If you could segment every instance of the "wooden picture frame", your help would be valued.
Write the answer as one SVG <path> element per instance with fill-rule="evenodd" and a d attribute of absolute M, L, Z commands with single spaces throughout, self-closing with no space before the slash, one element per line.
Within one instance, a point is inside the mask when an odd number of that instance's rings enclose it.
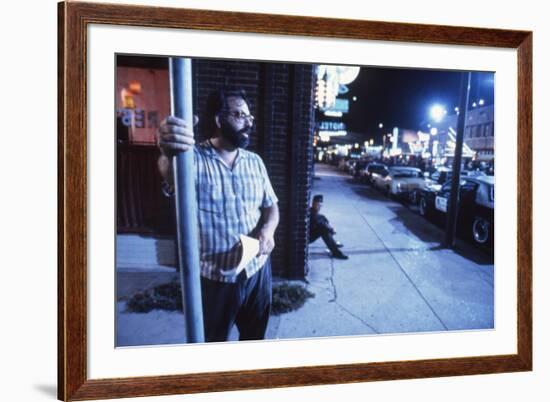
<path fill-rule="evenodd" d="M 58 4 L 58 119 L 59 125 L 58 148 L 58 397 L 62 400 L 80 400 L 114 398 L 327 384 L 527 371 L 532 369 L 532 41 L 532 32 L 459 27 L 260 14 L 85 3 L 62 2 Z M 175 375 L 101 379 L 89 379 L 87 373 L 88 354 L 87 333 L 87 120 L 87 28 L 89 24 L 99 24 L 238 32 L 406 42 L 506 48 L 517 50 L 518 87 L 517 92 L 518 133 L 517 218 L 518 225 L 517 250 L 517 350 L 516 354 L 372 363 L 346 364 Z"/>

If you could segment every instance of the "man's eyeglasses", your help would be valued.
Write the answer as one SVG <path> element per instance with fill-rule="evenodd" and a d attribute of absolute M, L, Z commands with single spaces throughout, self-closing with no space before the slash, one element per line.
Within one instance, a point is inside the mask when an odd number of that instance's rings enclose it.
<path fill-rule="evenodd" d="M 233 117 L 236 120 L 244 121 L 246 120 L 251 123 L 253 123 L 255 119 L 253 115 L 244 113 L 243 111 L 224 111 L 224 113 L 228 115 Z"/>

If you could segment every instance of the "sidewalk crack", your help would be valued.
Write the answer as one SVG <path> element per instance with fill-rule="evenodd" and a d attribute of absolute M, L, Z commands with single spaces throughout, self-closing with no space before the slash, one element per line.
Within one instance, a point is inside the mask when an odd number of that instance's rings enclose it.
<path fill-rule="evenodd" d="M 330 302 L 337 302 L 337 298 L 338 298 L 336 287 L 334 281 L 334 261 L 332 257 L 330 259 L 331 270 L 329 278 L 328 277 L 332 291 L 333 298 L 328 301 Z"/>
<path fill-rule="evenodd" d="M 333 298 L 328 301 L 333 302 L 340 308 L 345 312 L 360 322 L 369 329 L 376 334 L 380 334 L 381 333 L 368 323 L 358 316 L 353 313 L 337 301 L 338 297 L 336 286 L 334 282 L 334 271 L 335 273 L 334 265 L 334 261 L 332 257 L 330 260 L 331 270 L 330 275 L 328 279 L 330 283 L 332 290 Z"/>
<path fill-rule="evenodd" d="M 345 307 L 340 303 L 337 302 L 336 304 L 344 311 L 351 316 L 356 319 L 360 322 L 365 326 L 367 327 L 376 334 L 380 334 L 380 332 L 367 322 L 365 321 L 361 318 L 353 313 Z"/>

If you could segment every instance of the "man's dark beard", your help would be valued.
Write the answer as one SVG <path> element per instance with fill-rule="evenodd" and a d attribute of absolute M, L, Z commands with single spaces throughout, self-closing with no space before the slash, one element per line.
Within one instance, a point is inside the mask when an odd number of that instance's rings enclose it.
<path fill-rule="evenodd" d="M 245 148 L 249 145 L 250 137 L 253 131 L 251 127 L 247 126 L 239 130 L 237 130 L 226 121 L 222 121 L 220 129 L 222 137 L 232 145 L 239 148 Z M 249 137 L 242 135 L 246 133 Z"/>

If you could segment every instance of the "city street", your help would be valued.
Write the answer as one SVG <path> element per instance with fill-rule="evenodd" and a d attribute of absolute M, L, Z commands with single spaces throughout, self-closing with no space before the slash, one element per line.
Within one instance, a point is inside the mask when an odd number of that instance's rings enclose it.
<path fill-rule="evenodd" d="M 193 89 L 209 98 L 194 105 L 198 115 L 209 115 L 211 122 L 200 126 L 197 139 L 216 138 L 231 155 L 238 144 L 234 142 L 215 120 L 221 112 L 234 129 L 252 128 L 256 112 L 263 137 L 251 138 L 249 148 L 264 160 L 269 179 L 281 201 L 273 263 L 274 283 L 274 307 L 267 331 L 268 339 L 494 329 L 494 267 L 491 252 L 494 209 L 494 72 L 324 65 L 308 65 L 235 60 L 193 59 L 194 68 L 202 78 Z M 174 300 L 180 300 L 180 287 L 176 270 L 175 215 L 170 199 L 159 190 L 157 133 L 161 116 L 168 115 L 170 95 L 168 59 L 134 55 L 117 57 L 117 160 L 117 346 L 185 343 L 184 318 Z M 444 229 L 420 216 L 416 207 L 389 198 L 367 185 L 358 183 L 331 163 L 354 169 L 375 159 L 384 173 L 367 172 L 389 194 L 402 193 L 409 188 L 408 179 L 444 185 L 452 165 L 466 177 L 488 176 L 464 187 L 458 226 L 487 249 L 459 239 L 453 249 L 443 247 Z M 231 180 L 217 173 L 208 175 L 208 189 L 203 205 L 211 194 L 217 212 L 207 219 L 222 230 L 213 237 L 199 224 L 206 251 L 203 260 L 228 250 L 214 247 L 234 237 L 223 229 L 228 213 L 248 198 L 248 184 L 236 185 L 241 173 L 232 172 Z M 321 238 L 308 246 L 303 238 L 309 219 L 304 201 L 318 194 L 325 196 L 321 213 L 328 217 L 349 260 L 332 258 Z M 421 192 L 423 214 L 432 210 L 445 211 L 454 191 Z M 222 70 L 228 81 L 251 92 L 250 103 L 241 92 L 230 96 L 214 87 Z M 243 110 L 226 110 L 226 105 L 211 116 L 208 100 L 226 97 L 243 99 L 237 106 Z M 389 174 L 384 165 L 431 167 L 429 179 L 421 170 Z M 192 239 L 184 233 L 193 226 L 179 224 L 180 239 Z M 310 151 L 318 163 L 311 172 Z M 246 234 L 263 221 L 241 230 Z M 235 329 L 229 339 L 239 339 Z M 292 99 L 292 108 L 281 107 Z M 264 116 L 278 116 L 262 122 Z"/>
<path fill-rule="evenodd" d="M 494 327 L 494 267 L 490 256 L 475 249 L 473 245 L 458 241 L 457 251 L 441 248 L 440 243 L 444 235 L 444 230 L 427 221 L 410 208 L 387 198 L 369 186 L 354 183 L 349 176 L 340 172 L 333 166 L 318 164 L 312 194 L 324 194 L 324 201 L 321 213 L 325 214 L 337 232 L 335 237 L 344 244 L 343 250 L 350 258 L 344 261 L 331 259 L 321 238 L 310 245 L 310 268 L 308 289 L 317 295 L 301 309 L 280 317 L 278 325 L 272 336 L 279 338 L 310 336 L 320 336 L 478 329 L 485 329 Z"/>
<path fill-rule="evenodd" d="M 421 217 L 413 209 L 387 198 L 369 186 L 354 183 L 351 178 L 331 166 L 317 164 L 312 194 L 324 194 L 323 212 L 337 231 L 336 238 L 344 244 L 343 250 L 350 258 L 346 260 L 331 259 L 321 239 L 311 244 L 309 251 L 309 272 L 305 286 L 313 294 L 300 309 L 271 318 L 266 336 L 271 339 L 401 333 L 412 332 L 490 329 L 494 327 L 494 268 L 490 256 L 475 249 L 473 245 L 459 241 L 456 251 L 439 247 L 445 231 Z M 148 313 L 125 313 L 124 302 L 119 302 L 117 342 L 119 346 L 185 342 L 183 314 L 155 309 Z M 126 284 L 136 284 L 140 280 L 150 281 L 157 277 L 157 282 L 176 276 L 165 272 L 135 274 L 124 272 Z M 235 329 L 230 340 L 239 339 Z"/>

